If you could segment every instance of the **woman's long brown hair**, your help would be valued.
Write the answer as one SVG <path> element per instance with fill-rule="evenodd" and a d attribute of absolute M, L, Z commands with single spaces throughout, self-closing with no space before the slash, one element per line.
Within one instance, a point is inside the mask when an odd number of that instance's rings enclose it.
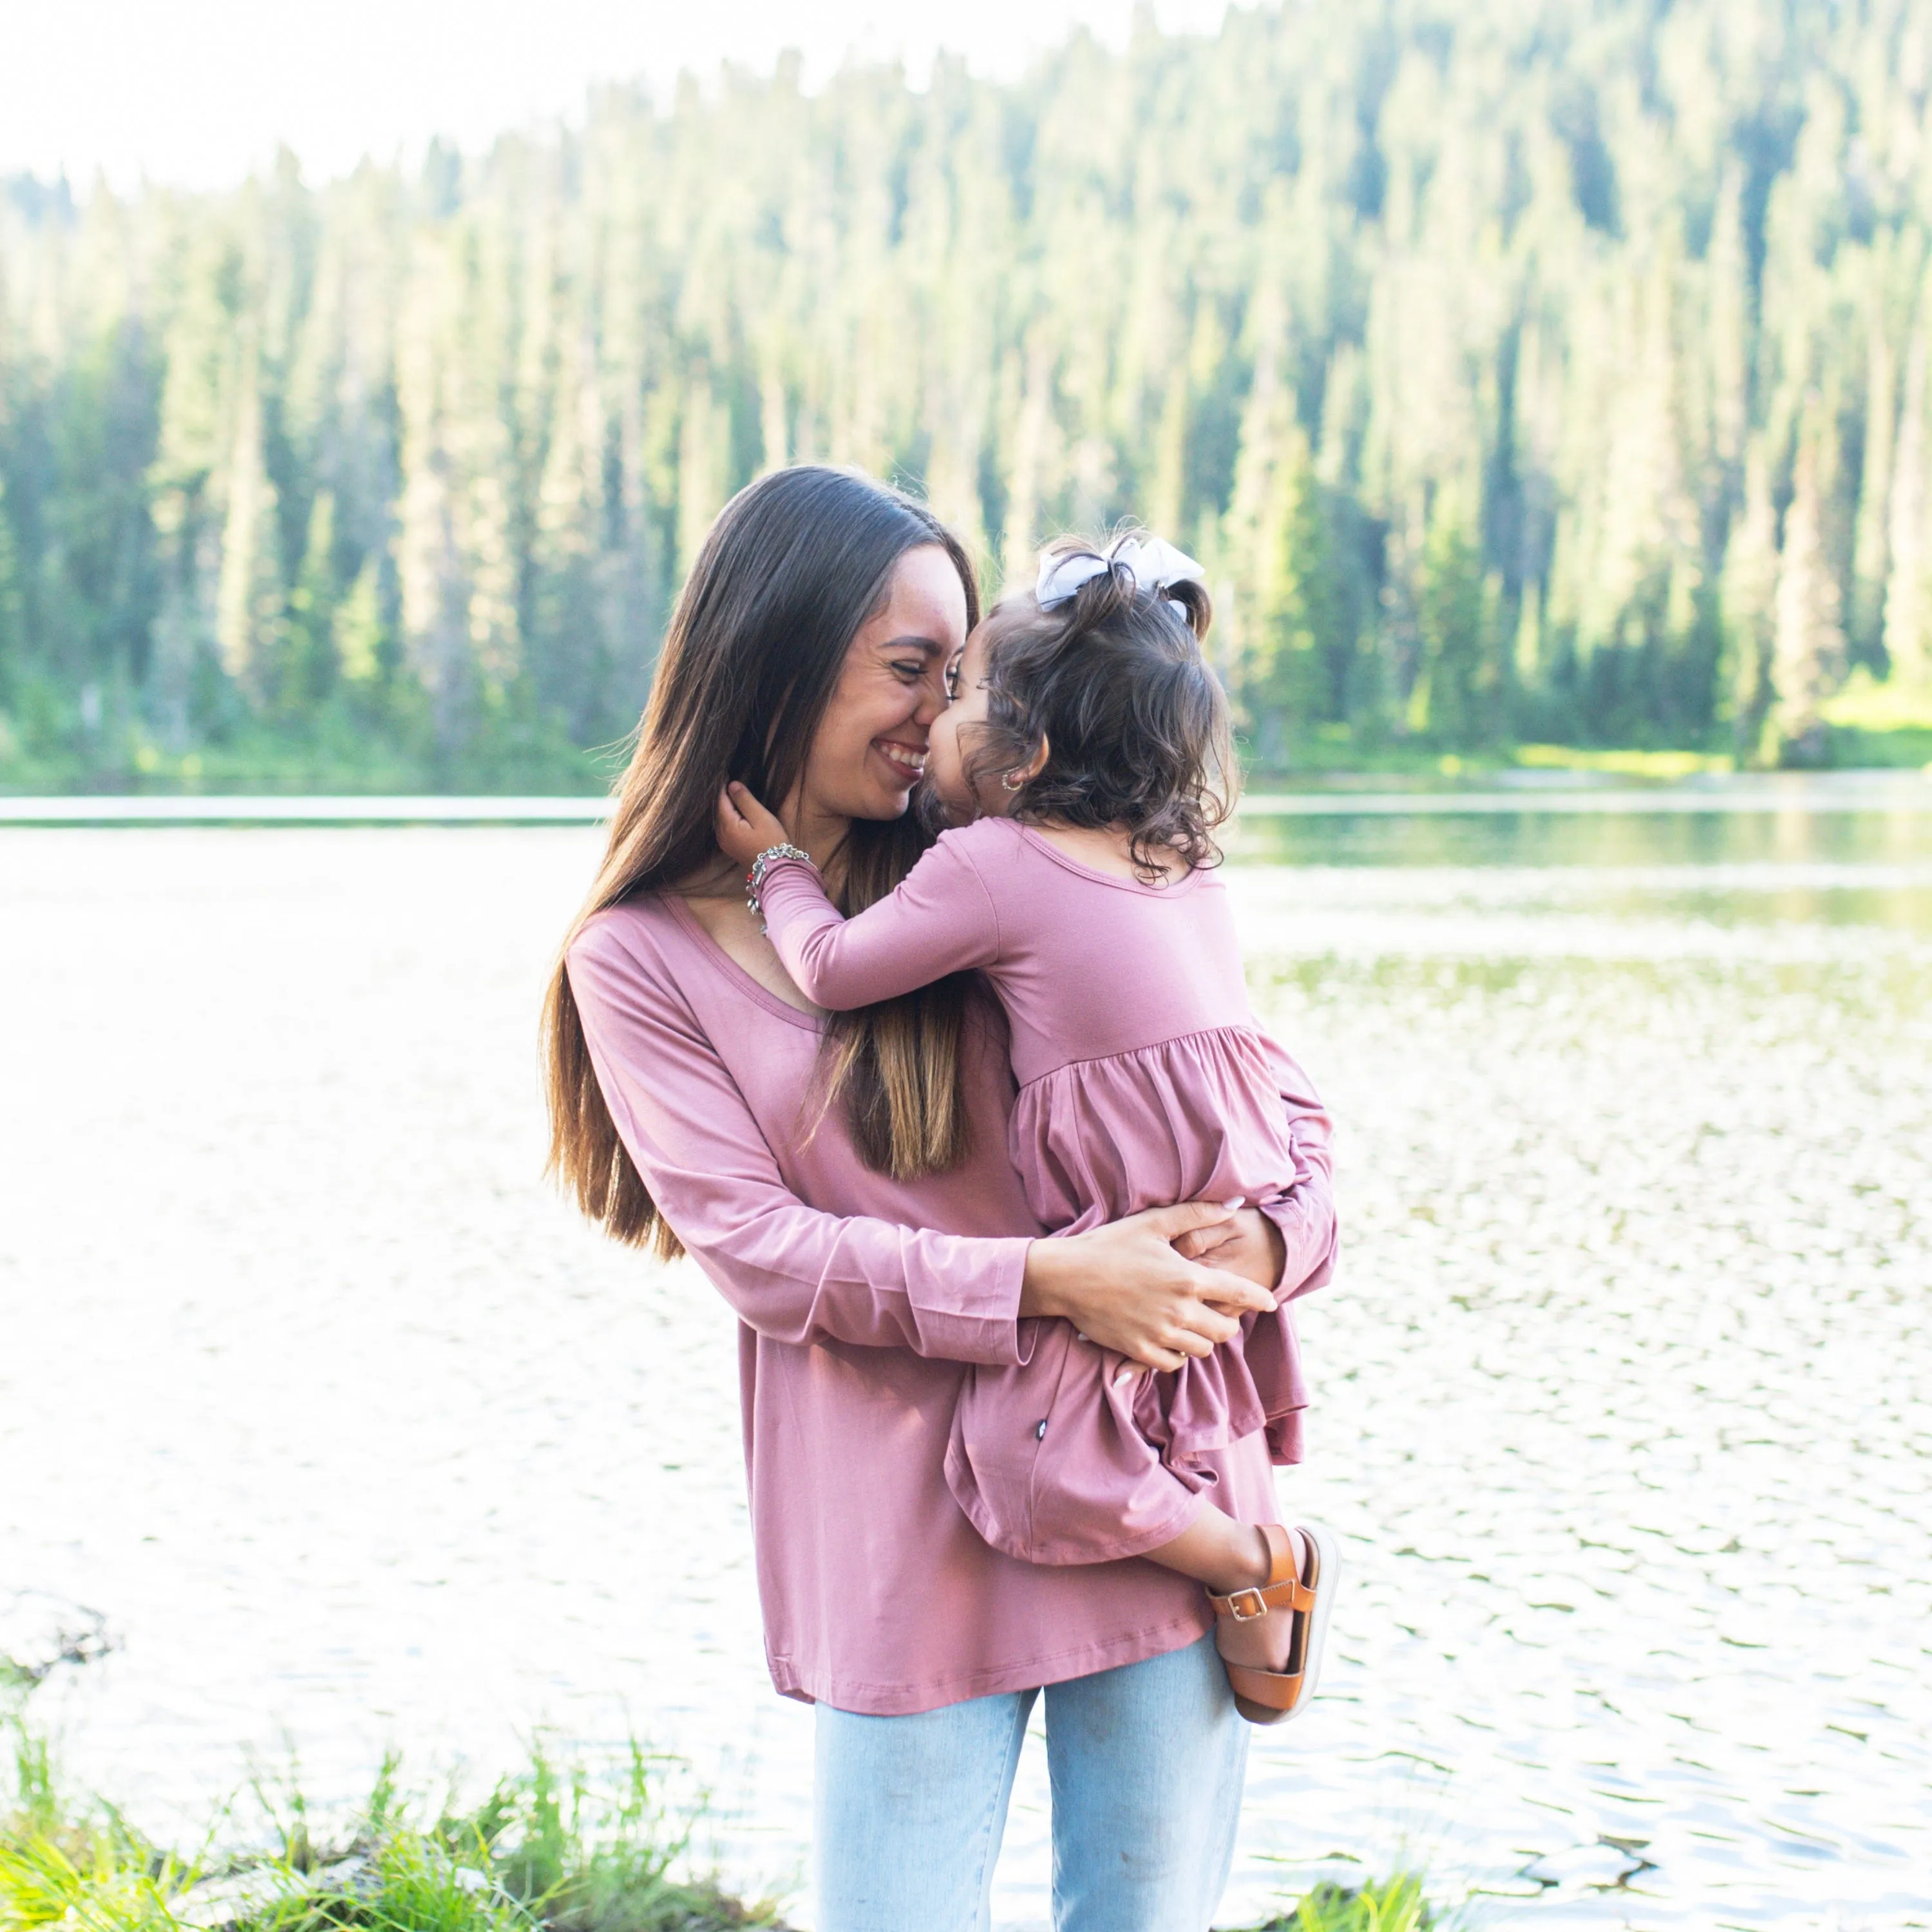
<path fill-rule="evenodd" d="M 943 547 L 958 569 L 971 627 L 979 613 L 974 571 L 959 541 L 922 505 L 863 476 L 814 465 L 770 473 L 740 492 L 718 516 L 683 587 L 663 649 L 633 754 L 620 786 L 604 856 L 590 893 L 567 934 L 544 1002 L 543 1033 L 550 1140 L 548 1167 L 587 1216 L 616 1239 L 672 1256 L 681 1250 L 620 1140 L 598 1083 L 566 966 L 569 943 L 596 913 L 696 875 L 716 862 L 715 802 L 728 779 L 742 779 L 760 798 L 776 802 L 793 792 L 854 634 L 880 605 L 899 558 L 922 544 Z M 946 1169 L 964 1155 L 968 1137 L 958 1063 L 969 986 L 957 976 L 873 1006 L 833 1017 L 826 1031 L 822 1099 L 845 1108 L 858 1151 L 869 1166 L 900 1178 Z M 910 812 L 892 821 L 854 820 L 844 847 L 841 910 L 855 913 L 892 891 L 930 842 Z"/>

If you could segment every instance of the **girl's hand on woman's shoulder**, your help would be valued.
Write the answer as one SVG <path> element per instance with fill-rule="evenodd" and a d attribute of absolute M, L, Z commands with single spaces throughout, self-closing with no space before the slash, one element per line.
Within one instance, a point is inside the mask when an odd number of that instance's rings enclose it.
<path fill-rule="evenodd" d="M 741 866 L 749 867 L 762 852 L 789 842 L 785 826 L 743 784 L 734 780 L 720 793 L 716 816 L 716 835 L 719 845 L 728 856 Z"/>

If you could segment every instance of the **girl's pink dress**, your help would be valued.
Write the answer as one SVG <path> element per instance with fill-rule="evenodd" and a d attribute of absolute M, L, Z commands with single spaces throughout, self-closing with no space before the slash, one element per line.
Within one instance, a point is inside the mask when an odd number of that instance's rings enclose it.
<path fill-rule="evenodd" d="M 1017 1094 L 1008 1148 L 1036 1215 L 1056 1232 L 1076 1233 L 1143 1209 L 1194 1198 L 1235 1198 L 1281 1214 L 1310 1174 L 1292 1142 L 1280 1099 L 1282 1054 L 1253 1019 L 1225 887 L 1210 871 L 1154 885 L 1087 868 L 1029 826 L 993 818 L 944 834 L 892 895 L 853 919 L 842 919 L 808 864 L 773 861 L 760 893 L 769 934 L 800 990 L 827 1010 L 855 1009 L 969 968 L 984 973 L 1008 1015 Z M 1123 1360 L 1084 1341 L 1064 1322 L 1030 1322 L 1018 1366 L 977 1366 L 970 1372 L 953 1415 L 946 1474 L 959 1505 L 989 1544 L 1034 1564 L 1085 1564 L 1143 1554 L 1186 1528 L 1214 1477 L 1203 1456 L 1264 1428 L 1274 1461 L 1297 1460 L 1300 1384 L 1292 1316 L 1282 1307 L 1244 1318 L 1242 1337 L 1173 1372 L 1114 1379 Z"/>

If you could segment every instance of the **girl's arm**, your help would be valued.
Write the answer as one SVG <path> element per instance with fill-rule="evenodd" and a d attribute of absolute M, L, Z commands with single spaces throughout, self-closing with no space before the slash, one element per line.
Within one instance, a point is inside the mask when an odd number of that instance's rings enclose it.
<path fill-rule="evenodd" d="M 1306 1072 L 1271 1036 L 1262 1035 L 1287 1114 L 1294 1169 L 1291 1184 L 1279 1196 L 1257 1204 L 1282 1234 L 1286 1253 L 1276 1297 L 1283 1303 L 1318 1288 L 1331 1278 L 1338 1250 L 1338 1226 L 1333 1188 L 1332 1122 Z"/>
<path fill-rule="evenodd" d="M 1020 1316 L 1061 1314 L 1082 1325 L 1105 1310 L 1123 1324 L 1113 1346 L 1153 1366 L 1171 1367 L 1185 1354 L 1205 1354 L 1237 1325 L 1222 1310 L 1267 1305 L 1266 1293 L 1238 1277 L 1182 1259 L 1168 1242 L 1221 1217 L 1220 1210 L 1184 1204 L 1051 1244 L 1020 1238 L 961 1236 L 812 1209 L 790 1190 L 733 1077 L 674 986 L 634 956 L 610 926 L 592 923 L 571 946 L 568 970 L 602 1094 L 628 1150 L 678 1238 L 744 1322 L 757 1332 L 797 1344 L 827 1340 L 908 1348 L 924 1356 L 972 1363 L 1012 1364 L 1021 1359 Z"/>
<path fill-rule="evenodd" d="M 785 859 L 770 862 L 758 896 L 768 934 L 789 974 L 806 996 L 828 1010 L 848 1010 L 901 994 L 958 970 L 993 964 L 1000 952 L 999 928 L 992 901 L 977 869 L 956 837 L 944 834 L 891 894 L 851 919 L 842 918 L 826 895 L 817 871 L 807 862 Z"/>
<path fill-rule="evenodd" d="M 1183 1254 L 1252 1280 L 1268 1281 L 1277 1303 L 1284 1303 L 1323 1286 L 1331 1277 L 1337 1250 L 1336 1216 L 1332 1187 L 1331 1124 L 1304 1072 L 1270 1036 L 1262 1036 L 1287 1115 L 1291 1168 L 1282 1184 L 1221 1227 L 1205 1228 L 1177 1244 Z"/>

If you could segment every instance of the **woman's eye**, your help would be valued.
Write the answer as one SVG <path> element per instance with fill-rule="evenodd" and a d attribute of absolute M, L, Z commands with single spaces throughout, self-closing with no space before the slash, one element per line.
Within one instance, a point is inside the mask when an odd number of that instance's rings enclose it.
<path fill-rule="evenodd" d="M 926 667 L 923 660 L 916 661 L 899 661 L 892 665 L 895 673 L 909 682 L 916 682 L 925 674 Z"/>

